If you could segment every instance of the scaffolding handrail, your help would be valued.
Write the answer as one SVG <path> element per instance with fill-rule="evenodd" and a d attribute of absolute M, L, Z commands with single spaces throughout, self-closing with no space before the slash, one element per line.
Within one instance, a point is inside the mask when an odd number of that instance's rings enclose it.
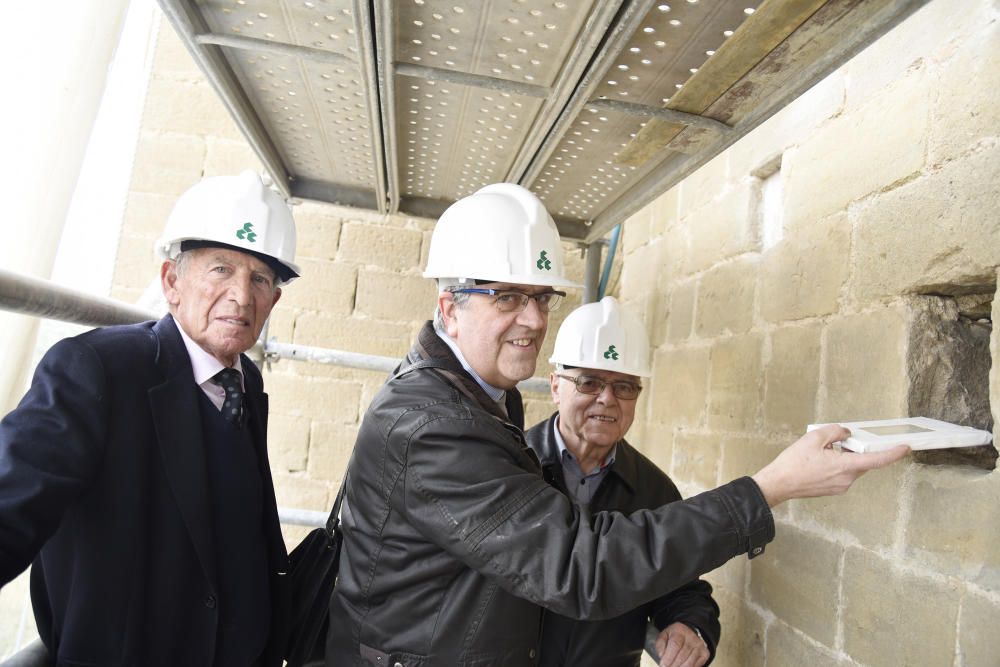
<path fill-rule="evenodd" d="M 370 370 L 391 373 L 400 363 L 400 358 L 350 352 L 341 350 L 294 344 L 281 343 L 274 340 L 268 340 L 263 343 L 264 354 L 267 361 L 284 359 L 313 362 L 363 370 Z M 518 389 L 523 392 L 544 393 L 549 392 L 549 382 L 547 378 L 533 377 L 518 383 Z"/>
<path fill-rule="evenodd" d="M 63 286 L 50 281 L 0 268 L 0 309 L 88 326 L 103 326 L 135 323 L 159 318 L 155 313 L 115 299 L 89 294 Z"/>

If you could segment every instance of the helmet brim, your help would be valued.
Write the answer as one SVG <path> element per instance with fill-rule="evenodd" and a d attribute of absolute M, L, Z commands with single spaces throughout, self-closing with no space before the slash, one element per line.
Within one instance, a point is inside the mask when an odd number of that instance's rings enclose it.
<path fill-rule="evenodd" d="M 279 282 L 285 284 L 299 277 L 299 267 L 282 262 L 271 256 L 241 247 L 216 241 L 194 239 L 182 240 L 180 246 L 181 252 L 202 248 L 216 247 L 245 253 L 263 262 L 273 270 Z"/>

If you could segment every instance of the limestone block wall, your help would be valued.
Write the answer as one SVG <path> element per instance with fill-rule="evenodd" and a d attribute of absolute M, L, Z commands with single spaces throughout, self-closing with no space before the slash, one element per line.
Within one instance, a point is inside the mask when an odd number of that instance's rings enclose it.
<path fill-rule="evenodd" d="M 655 346 L 655 374 L 643 395 L 632 437 L 689 495 L 757 470 L 812 423 L 906 416 L 912 406 L 939 407 L 918 394 L 913 361 L 929 309 L 959 307 L 930 295 L 994 294 L 1000 262 L 1000 6 L 989 0 L 936 0 L 626 223 L 624 264 L 619 296 L 642 311 Z M 723 641 L 716 664 L 724 667 L 769 665 L 996 666 L 1000 647 L 1000 473 L 961 465 L 926 465 L 910 461 L 863 477 L 845 498 L 793 501 L 777 509 L 778 538 L 758 560 L 737 559 L 711 574 L 723 616 Z M 995 424 L 1000 416 L 1000 334 L 981 313 L 973 317 L 989 338 L 992 367 L 984 383 Z M 783 188 L 777 207 L 766 201 L 766 178 L 776 172 Z M 782 236 L 774 243 L 768 225 L 776 225 Z M 1000 305 L 992 299 L 992 321 L 996 323 Z"/>

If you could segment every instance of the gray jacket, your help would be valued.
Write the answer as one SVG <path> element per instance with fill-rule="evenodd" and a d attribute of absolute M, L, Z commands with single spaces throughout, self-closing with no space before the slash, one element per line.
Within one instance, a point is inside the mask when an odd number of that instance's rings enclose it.
<path fill-rule="evenodd" d="M 538 459 L 525 444 L 520 421 L 520 396 L 508 391 L 506 407 L 490 401 L 427 322 L 403 366 L 429 359 L 442 366 L 398 373 L 377 393 L 362 423 L 350 467 L 342 516 L 344 540 L 337 587 L 333 596 L 326 656 L 328 665 L 477 667 L 537 665 L 542 607 L 573 618 L 613 618 L 675 588 L 743 553 L 757 556 L 774 536 L 774 521 L 760 490 L 749 477 L 692 498 L 627 516 L 614 512 L 585 515 L 543 479 Z"/>

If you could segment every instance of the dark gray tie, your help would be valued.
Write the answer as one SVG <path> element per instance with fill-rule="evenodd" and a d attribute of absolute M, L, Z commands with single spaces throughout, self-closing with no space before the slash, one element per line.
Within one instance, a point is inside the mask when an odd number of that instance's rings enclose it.
<path fill-rule="evenodd" d="M 241 384 L 241 373 L 233 368 L 225 368 L 211 378 L 225 390 L 225 397 L 221 412 L 226 420 L 238 426 L 240 425 L 243 412 L 243 400 L 244 394 Z"/>

